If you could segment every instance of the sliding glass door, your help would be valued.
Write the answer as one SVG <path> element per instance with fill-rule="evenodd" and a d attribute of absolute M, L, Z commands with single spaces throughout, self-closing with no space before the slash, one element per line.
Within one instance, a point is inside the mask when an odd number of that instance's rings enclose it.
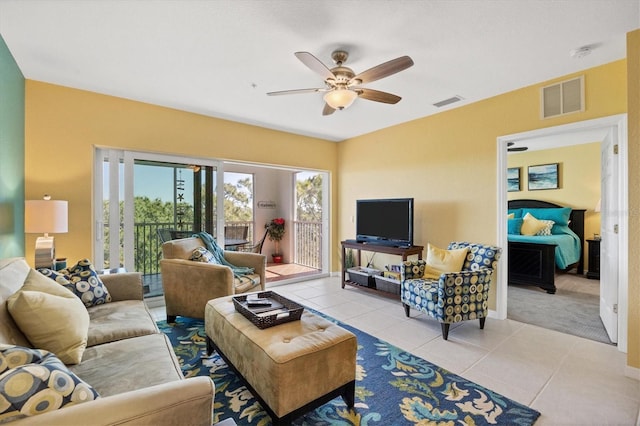
<path fill-rule="evenodd" d="M 145 288 L 145 296 L 156 296 L 162 294 L 159 265 L 161 254 L 161 245 L 164 240 L 188 236 L 203 230 L 217 237 L 219 242 L 224 240 L 224 224 L 222 186 L 216 183 L 222 181 L 222 168 L 218 162 L 181 157 L 103 149 L 96 149 L 96 178 L 94 206 L 96 220 L 95 233 L 95 264 L 104 269 L 122 268 L 143 273 Z"/>

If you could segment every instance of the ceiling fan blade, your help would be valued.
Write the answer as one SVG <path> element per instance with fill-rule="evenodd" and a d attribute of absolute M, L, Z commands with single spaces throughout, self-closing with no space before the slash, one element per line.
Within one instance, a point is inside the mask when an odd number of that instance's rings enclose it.
<path fill-rule="evenodd" d="M 355 90 L 361 98 L 373 101 L 385 103 L 390 104 L 395 104 L 401 100 L 401 97 L 393 94 L 372 89 L 358 88 L 353 90 Z"/>
<path fill-rule="evenodd" d="M 375 81 L 391 75 L 410 67 L 414 64 L 413 60 L 408 56 L 404 56 L 397 58 L 381 64 L 367 70 L 355 76 L 350 80 L 349 85 L 361 84 Z"/>
<path fill-rule="evenodd" d="M 286 90 L 282 91 L 268 92 L 267 95 L 272 96 L 282 95 L 297 94 L 309 93 L 322 92 L 329 90 L 325 88 L 310 88 L 308 89 L 302 89 Z"/>
<path fill-rule="evenodd" d="M 325 116 L 333 114 L 335 111 L 335 109 L 330 106 L 329 106 L 326 102 L 322 112 L 322 115 Z"/>
<path fill-rule="evenodd" d="M 298 59 L 309 68 L 323 77 L 324 80 L 331 79 L 336 79 L 336 77 L 331 70 L 327 67 L 318 59 L 315 56 L 308 52 L 296 52 L 295 54 Z"/>

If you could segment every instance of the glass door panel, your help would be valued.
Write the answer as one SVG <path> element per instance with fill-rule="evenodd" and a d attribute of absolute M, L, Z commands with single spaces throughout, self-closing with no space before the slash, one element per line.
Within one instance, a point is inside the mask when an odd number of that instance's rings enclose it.
<path fill-rule="evenodd" d="M 111 150 L 97 150 L 96 167 L 102 173 L 96 173 L 96 211 L 101 213 L 96 228 L 95 256 L 105 268 L 124 267 L 128 270 L 142 272 L 146 297 L 163 295 L 159 264 L 162 254 L 162 242 L 171 239 L 187 237 L 202 230 L 216 236 L 219 216 L 216 190 L 223 190 L 216 185 L 218 166 L 216 162 Z M 113 238 L 117 229 L 118 240 Z"/>

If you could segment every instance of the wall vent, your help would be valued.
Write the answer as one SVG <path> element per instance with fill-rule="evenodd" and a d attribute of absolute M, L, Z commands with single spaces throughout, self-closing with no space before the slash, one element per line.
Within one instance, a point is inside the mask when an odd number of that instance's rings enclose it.
<path fill-rule="evenodd" d="M 584 75 L 576 78 L 557 83 L 547 86 L 541 88 L 541 119 L 559 116 L 571 113 L 584 111 Z"/>
<path fill-rule="evenodd" d="M 464 99 L 460 96 L 457 95 L 450 98 L 434 103 L 433 105 L 439 108 L 440 108 L 453 103 L 458 102 Z"/>

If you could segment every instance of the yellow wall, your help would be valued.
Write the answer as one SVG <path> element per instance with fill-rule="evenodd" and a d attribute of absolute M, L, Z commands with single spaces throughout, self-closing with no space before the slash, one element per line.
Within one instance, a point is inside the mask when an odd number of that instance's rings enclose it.
<path fill-rule="evenodd" d="M 56 252 L 72 260 L 92 256 L 92 181 L 93 147 L 97 145 L 143 151 L 179 154 L 208 158 L 237 160 L 323 170 L 335 175 L 337 160 L 337 143 L 266 129 L 84 91 L 28 80 L 26 86 L 25 194 L 27 199 L 40 198 L 45 193 L 51 194 L 54 199 L 64 199 L 69 201 L 69 233 L 56 237 Z M 25 239 L 27 259 L 34 259 L 35 235 L 28 234 Z M 331 190 L 333 206 L 337 204 L 335 182 Z M 335 208 L 331 214 L 330 224 L 338 223 Z M 333 254 L 331 268 L 337 270 L 337 254 Z M 337 228 L 333 227 L 331 235 L 335 238 Z"/>
<path fill-rule="evenodd" d="M 628 102 L 628 155 L 629 213 L 628 224 L 629 247 L 628 254 L 629 264 L 628 275 L 629 279 L 628 292 L 628 365 L 640 370 L 640 278 L 640 227 L 640 30 L 636 30 L 627 34 L 627 68 L 628 78 L 627 82 Z"/>
<path fill-rule="evenodd" d="M 339 239 L 354 238 L 355 227 L 351 219 L 355 213 L 355 200 L 359 198 L 390 197 L 415 197 L 415 243 L 425 245 L 430 242 L 438 246 L 445 246 L 452 240 L 467 240 L 495 244 L 497 239 L 497 137 L 627 112 L 627 60 L 620 60 L 491 98 L 342 142 L 339 146 Z M 540 87 L 580 75 L 585 75 L 585 111 L 551 119 L 541 120 L 539 115 Z M 388 263 L 386 258 L 376 256 L 376 266 Z M 490 307 L 495 308 L 495 286 L 490 301 Z M 637 330 L 639 319 L 629 328 Z M 635 256 L 630 262 L 640 262 L 640 256 Z"/>
<path fill-rule="evenodd" d="M 552 149 L 508 154 L 508 167 L 520 167 L 521 191 L 509 192 L 508 199 L 536 199 L 551 202 L 576 209 L 585 209 L 585 239 L 592 238 L 594 234 L 600 234 L 600 213 L 596 213 L 594 209 L 600 197 L 600 143 L 597 142 Z M 529 191 L 527 175 L 528 165 L 559 163 L 559 189 L 551 190 L 539 190 Z M 588 255 L 585 244 L 583 250 L 586 272 L 588 265 Z"/>

